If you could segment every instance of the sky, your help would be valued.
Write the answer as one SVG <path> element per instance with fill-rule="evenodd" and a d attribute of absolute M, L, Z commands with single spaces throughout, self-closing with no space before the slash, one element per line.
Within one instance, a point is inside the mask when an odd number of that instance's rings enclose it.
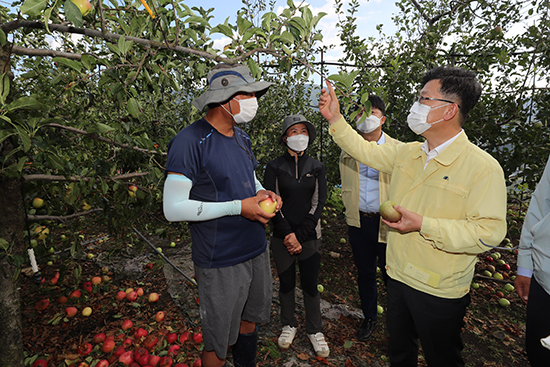
<path fill-rule="evenodd" d="M 395 27 L 391 19 L 394 14 L 397 14 L 398 10 L 395 4 L 395 0 L 358 0 L 360 5 L 358 13 L 356 14 L 358 27 L 357 32 L 361 38 L 365 38 L 379 35 L 375 27 L 379 24 L 383 24 L 383 32 L 387 34 L 391 34 L 395 33 Z M 334 0 L 307 0 L 314 15 L 321 12 L 328 14 L 320 20 L 317 28 L 321 31 L 323 37 L 323 43 L 329 45 L 339 45 L 340 41 L 337 28 L 338 18 L 335 13 Z M 214 8 L 214 18 L 209 23 L 213 25 L 224 22 L 227 17 L 230 17 L 229 22 L 235 24 L 236 15 L 237 11 L 243 7 L 243 3 L 239 0 L 211 0 L 206 3 L 202 0 L 186 0 L 185 4 L 191 7 L 196 6 L 206 8 Z M 324 55 L 324 61 L 329 62 L 337 62 L 343 51 L 343 47 L 337 47 Z M 229 39 L 220 34 L 219 37 L 214 37 L 215 40 L 214 47 L 218 49 L 222 49 L 224 45 L 229 44 Z M 286 7 L 286 0 L 275 0 L 275 12 L 279 12 Z M 295 0 L 294 4 L 300 4 L 301 2 Z"/>

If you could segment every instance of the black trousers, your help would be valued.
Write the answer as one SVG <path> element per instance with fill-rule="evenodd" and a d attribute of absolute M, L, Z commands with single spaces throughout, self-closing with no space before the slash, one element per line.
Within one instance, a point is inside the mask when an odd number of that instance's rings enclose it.
<path fill-rule="evenodd" d="M 539 339 L 550 336 L 550 296 L 540 285 L 533 276 L 531 279 L 527 309 L 526 338 L 526 348 L 529 361 L 532 367 L 548 367 L 550 364 L 550 350 L 543 347 Z"/>
<path fill-rule="evenodd" d="M 390 334 L 390 363 L 392 367 L 402 367 L 417 366 L 418 356 L 418 341 L 420 340 L 425 359 L 429 367 L 465 366 L 461 354 L 463 347 L 461 335 L 466 309 L 470 302 L 470 294 L 458 299 L 447 299 L 434 296 L 414 289 L 405 284 L 390 278 L 387 285 L 388 291 L 388 302 L 387 327 Z"/>
<path fill-rule="evenodd" d="M 348 226 L 348 231 L 349 241 L 352 248 L 355 263 L 358 273 L 358 280 L 357 280 L 362 310 L 366 319 L 377 320 L 377 293 L 376 268 L 378 263 L 383 275 L 384 282 L 388 281 L 385 268 L 386 262 L 386 243 L 378 243 L 380 217 L 371 217 L 361 216 L 360 220 L 361 228 Z"/>

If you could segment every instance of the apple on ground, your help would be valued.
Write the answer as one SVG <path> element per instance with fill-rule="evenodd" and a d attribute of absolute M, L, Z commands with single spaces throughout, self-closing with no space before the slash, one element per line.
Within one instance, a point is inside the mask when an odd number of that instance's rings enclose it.
<path fill-rule="evenodd" d="M 98 276 L 91 278 L 91 281 L 93 285 L 98 285 L 102 282 L 102 278 Z"/>
<path fill-rule="evenodd" d="M 377 305 L 377 313 L 380 315 L 384 313 L 384 309 L 381 305 Z"/>
<path fill-rule="evenodd" d="M 116 299 L 120 301 L 121 300 L 125 299 L 127 294 L 123 291 L 119 291 L 116 296 Z"/>
<path fill-rule="evenodd" d="M 148 335 L 148 331 L 142 328 L 139 328 L 135 331 L 134 336 L 134 337 L 138 339 L 144 337 Z"/>
<path fill-rule="evenodd" d="M 110 364 L 108 360 L 104 359 L 100 360 L 95 366 L 96 367 L 108 367 Z"/>
<path fill-rule="evenodd" d="M 172 344 L 176 342 L 178 338 L 176 333 L 169 333 L 166 338 L 166 340 L 168 344 Z"/>
<path fill-rule="evenodd" d="M 100 332 L 93 337 L 92 341 L 94 344 L 98 344 L 102 343 L 106 340 L 106 336 L 105 333 L 101 332 Z"/>
<path fill-rule="evenodd" d="M 493 265 L 489 265 L 485 268 L 491 272 L 494 272 L 496 270 L 494 266 Z"/>
<path fill-rule="evenodd" d="M 77 314 L 77 310 L 78 311 L 76 307 L 71 307 L 73 306 L 65 308 L 65 311 L 67 315 L 67 317 L 73 317 Z"/>
<path fill-rule="evenodd" d="M 93 289 L 93 287 L 92 282 L 88 282 L 90 281 L 83 283 L 83 289 L 87 291 L 88 293 L 92 293 Z"/>
<path fill-rule="evenodd" d="M 176 243 L 175 242 L 171 242 L 170 245 L 170 247 L 176 247 Z"/>
<path fill-rule="evenodd" d="M 94 254 L 92 253 L 87 253 L 87 258 L 90 259 L 94 258 Z"/>
<path fill-rule="evenodd" d="M 156 322 L 160 322 L 164 320 L 165 315 L 164 312 L 160 311 L 158 312 L 157 312 L 155 316 L 155 320 Z"/>
<path fill-rule="evenodd" d="M 505 263 L 505 264 L 502 265 L 503 270 L 506 270 L 507 271 L 511 269 L 510 265 Z"/>
<path fill-rule="evenodd" d="M 193 364 L 192 367 L 202 367 L 202 363 L 201 359 L 196 360 Z"/>
<path fill-rule="evenodd" d="M 134 291 L 131 292 L 126 294 L 126 300 L 130 302 L 134 302 L 136 300 L 138 296 L 136 292 Z"/>
<path fill-rule="evenodd" d="M 471 285 L 472 288 L 475 289 L 479 289 L 479 287 L 480 287 L 478 283 L 474 282 L 472 282 Z"/>
<path fill-rule="evenodd" d="M 121 327 L 123 329 L 121 330 L 126 330 L 131 328 L 133 326 L 133 322 L 131 320 L 127 319 L 128 320 L 124 320 Z"/>
<path fill-rule="evenodd" d="M 154 293 L 150 293 L 148 297 L 148 301 L 151 303 L 157 302 L 159 298 L 159 295 L 157 293 L 153 292 Z"/>
<path fill-rule="evenodd" d="M 269 197 L 268 198 L 259 202 L 259 205 L 261 209 L 270 214 L 275 212 L 277 203 L 274 201 Z"/>
<path fill-rule="evenodd" d="M 84 343 L 78 347 L 78 353 L 83 356 L 85 356 L 89 354 L 92 350 L 93 348 L 91 344 L 89 343 Z"/>
<path fill-rule="evenodd" d="M 49 305 L 49 300 L 47 299 L 42 299 L 36 303 L 36 309 L 40 311 L 45 310 Z"/>
<path fill-rule="evenodd" d="M 138 361 L 141 357 L 150 355 L 149 354 L 149 351 L 141 346 L 134 351 L 133 358 L 136 361 Z"/>
<path fill-rule="evenodd" d="M 194 341 L 198 344 L 200 344 L 203 340 L 203 338 L 202 333 L 198 332 L 200 333 L 194 333 L 192 337 Z"/>
<path fill-rule="evenodd" d="M 142 344 L 144 347 L 150 350 L 153 350 L 158 342 L 158 338 L 156 336 L 149 334 L 145 339 Z"/>
<path fill-rule="evenodd" d="M 499 305 L 506 308 L 506 307 L 510 306 L 510 301 L 505 298 L 501 298 L 499 301 Z"/>
<path fill-rule="evenodd" d="M 82 311 L 82 315 L 86 317 L 90 316 L 92 314 L 92 310 L 91 307 L 85 307 Z"/>
<path fill-rule="evenodd" d="M 510 283 L 506 283 L 504 287 L 506 289 L 504 290 L 510 291 L 514 291 L 515 289 L 515 287 Z"/>
<path fill-rule="evenodd" d="M 151 366 L 151 364 L 149 364 L 150 355 L 148 354 L 146 354 L 141 356 L 137 359 L 134 360 L 141 366 Z"/>
<path fill-rule="evenodd" d="M 153 355 L 149 355 L 148 365 L 153 366 L 157 366 L 161 358 L 161 357 Z"/>
<path fill-rule="evenodd" d="M 317 289 L 319 293 L 323 293 L 324 291 L 324 286 L 322 284 L 318 284 L 317 287 Z"/>
<path fill-rule="evenodd" d="M 102 347 L 102 351 L 105 353 L 109 353 L 114 349 L 116 345 L 114 340 L 108 339 L 104 341 Z"/>
<path fill-rule="evenodd" d="M 483 275 L 489 277 L 493 276 L 492 275 L 492 273 L 488 270 L 484 270 Z"/>
<path fill-rule="evenodd" d="M 495 295 L 500 299 L 500 298 L 504 298 L 504 296 L 503 292 L 499 291 L 498 291 L 494 293 L 496 294 Z"/>
<path fill-rule="evenodd" d="M 170 346 L 168 350 L 168 355 L 173 357 L 177 355 L 179 352 L 181 348 L 179 345 L 175 344 L 175 345 Z"/>
<path fill-rule="evenodd" d="M 122 346 L 125 348 L 127 348 L 131 346 L 133 342 L 133 340 L 129 338 L 127 338 L 122 342 Z"/>
<path fill-rule="evenodd" d="M 126 366 L 127 366 L 132 362 L 134 361 L 132 357 L 133 352 L 131 351 L 126 351 L 121 355 L 119 356 L 118 361 Z"/>
<path fill-rule="evenodd" d="M 495 260 L 490 256 L 486 256 L 485 259 L 487 262 L 491 262 Z"/>
<path fill-rule="evenodd" d="M 496 273 L 493 274 L 493 278 L 501 280 L 503 279 L 503 277 L 501 273 L 496 272 Z"/>
<path fill-rule="evenodd" d="M 47 361 L 43 359 L 37 359 L 32 365 L 32 367 L 47 367 Z"/>
<path fill-rule="evenodd" d="M 168 356 L 163 356 L 165 357 L 162 357 L 159 363 L 159 367 L 172 367 L 173 362 L 172 358 Z"/>
<path fill-rule="evenodd" d="M 390 222 L 396 222 L 400 220 L 402 215 L 394 208 L 397 204 L 393 201 L 389 200 L 387 201 L 386 201 L 380 205 L 379 211 L 382 217 L 386 220 Z"/>
<path fill-rule="evenodd" d="M 141 297 L 144 293 L 144 292 L 143 288 L 139 287 L 141 288 L 137 288 L 135 292 L 136 292 L 137 296 Z"/>
<path fill-rule="evenodd" d="M 342 244 L 345 244 L 347 242 L 345 238 L 341 238 L 339 242 Z"/>
<path fill-rule="evenodd" d="M 60 298 L 59 296 L 58 303 L 61 304 L 66 304 L 68 302 L 68 298 L 65 296 L 61 296 Z"/>
<path fill-rule="evenodd" d="M 179 342 L 180 344 L 184 344 L 189 338 L 190 332 L 188 331 L 186 331 L 182 333 L 179 338 Z"/>

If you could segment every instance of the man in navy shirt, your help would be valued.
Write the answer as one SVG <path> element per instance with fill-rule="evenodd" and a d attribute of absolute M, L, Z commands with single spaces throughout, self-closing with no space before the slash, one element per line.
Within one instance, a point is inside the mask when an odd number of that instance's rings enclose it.
<path fill-rule="evenodd" d="M 234 366 L 256 366 L 256 350 L 258 335 L 256 322 L 269 322 L 272 295 L 269 256 L 265 234 L 265 224 L 276 214 L 269 214 L 261 209 L 257 203 L 269 198 L 277 202 L 276 211 L 282 207 L 281 198 L 273 192 L 265 190 L 255 176 L 256 160 L 252 152 L 250 138 L 236 124 L 248 122 L 254 118 L 258 106 L 256 98 L 264 94 L 272 83 L 255 81 L 247 67 L 243 65 L 218 64 L 208 74 L 209 89 L 192 103 L 201 111 L 208 106 L 206 115 L 181 131 L 169 143 L 164 192 L 164 214 L 169 221 L 189 221 L 193 244 L 192 253 L 198 283 L 201 319 L 205 346 L 202 357 L 202 365 L 206 367 L 222 367 L 227 356 L 228 346 L 232 346 Z"/>

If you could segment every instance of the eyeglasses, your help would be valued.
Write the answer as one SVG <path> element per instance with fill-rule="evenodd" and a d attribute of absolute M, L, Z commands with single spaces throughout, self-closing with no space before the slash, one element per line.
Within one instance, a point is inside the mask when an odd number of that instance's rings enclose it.
<path fill-rule="evenodd" d="M 419 95 L 417 99 L 417 103 L 418 101 L 421 105 L 426 100 L 442 101 L 443 102 L 452 103 L 456 104 L 459 108 L 461 108 L 459 104 L 455 102 L 448 100 L 435 98 L 427 97 L 420 95 Z"/>

